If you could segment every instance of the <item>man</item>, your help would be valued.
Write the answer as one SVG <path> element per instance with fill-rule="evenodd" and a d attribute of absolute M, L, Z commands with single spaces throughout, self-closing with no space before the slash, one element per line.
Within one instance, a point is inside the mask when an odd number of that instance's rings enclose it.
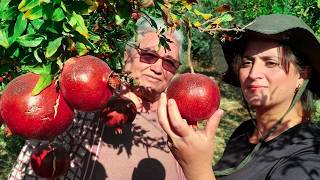
<path fill-rule="evenodd" d="M 114 129 L 105 127 L 102 121 L 99 117 L 99 113 L 77 113 L 78 117 L 68 131 L 56 139 L 57 142 L 63 143 L 70 152 L 72 160 L 70 169 L 66 175 L 61 179 L 74 179 L 97 180 L 101 179 L 120 180 L 132 179 L 135 180 L 154 179 L 178 180 L 184 178 L 180 167 L 176 162 L 166 146 L 167 138 L 165 134 L 161 129 L 157 121 L 156 111 L 161 92 L 164 91 L 175 74 L 180 64 L 179 60 L 181 56 L 182 42 L 183 37 L 181 32 L 173 31 L 168 31 L 165 35 L 170 41 L 168 50 L 159 45 L 159 40 L 158 31 L 151 27 L 147 18 L 142 18 L 137 22 L 138 28 L 138 34 L 137 41 L 132 40 L 127 47 L 125 54 L 125 62 L 124 72 L 126 73 L 138 83 L 138 87 L 134 87 L 120 93 L 121 95 L 129 98 L 135 103 L 138 113 L 133 123 L 128 125 L 123 128 L 123 133 L 119 135 L 114 133 Z M 29 156 L 32 149 L 39 144 L 28 142 L 18 157 L 18 162 L 9 176 L 9 179 L 31 179 L 35 177 L 28 163 Z M 165 28 L 163 22 L 156 19 L 157 27 Z"/>

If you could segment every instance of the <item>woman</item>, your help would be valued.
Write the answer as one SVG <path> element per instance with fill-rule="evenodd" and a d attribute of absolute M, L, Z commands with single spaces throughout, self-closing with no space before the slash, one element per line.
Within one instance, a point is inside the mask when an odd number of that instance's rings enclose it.
<path fill-rule="evenodd" d="M 247 26 L 239 40 L 223 44 L 225 57 L 230 67 L 224 78 L 226 82 L 240 87 L 246 102 L 255 112 L 255 117 L 241 124 L 232 135 L 221 159 L 215 166 L 213 172 L 211 163 L 215 146 L 214 139 L 216 130 L 223 113 L 220 109 L 208 120 L 205 129 L 196 131 L 189 127 L 181 117 L 175 102 L 171 98 L 167 101 L 165 93 L 161 95 L 161 100 L 158 110 L 159 122 L 170 138 L 168 145 L 183 169 L 187 179 L 203 180 L 216 179 L 230 180 L 239 179 L 255 180 L 268 179 L 294 180 L 315 179 L 320 179 L 320 127 L 310 122 L 313 95 L 320 96 L 320 90 L 315 79 L 320 78 L 320 44 L 311 29 L 302 21 L 298 18 L 293 16 L 273 14 L 259 17 Z"/>

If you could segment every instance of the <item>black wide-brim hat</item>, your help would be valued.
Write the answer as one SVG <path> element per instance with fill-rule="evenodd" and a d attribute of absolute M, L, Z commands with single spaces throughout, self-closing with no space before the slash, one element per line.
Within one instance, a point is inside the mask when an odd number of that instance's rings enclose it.
<path fill-rule="evenodd" d="M 245 47 L 245 40 L 259 37 L 269 39 L 273 39 L 288 46 L 292 48 L 293 52 L 298 52 L 300 61 L 304 61 L 303 64 L 310 65 L 312 68 L 312 74 L 307 87 L 309 89 L 319 97 L 320 97 L 320 86 L 317 86 L 317 81 L 320 82 L 320 43 L 314 33 L 307 24 L 297 17 L 289 15 L 277 14 L 273 14 L 269 15 L 258 16 L 255 20 L 245 27 L 243 32 L 238 40 L 230 41 L 226 41 L 221 44 L 224 52 L 224 55 L 228 65 L 228 69 L 222 78 L 225 82 L 235 86 L 240 86 L 239 79 L 235 73 L 233 72 L 232 63 L 235 57 L 242 52 Z"/>

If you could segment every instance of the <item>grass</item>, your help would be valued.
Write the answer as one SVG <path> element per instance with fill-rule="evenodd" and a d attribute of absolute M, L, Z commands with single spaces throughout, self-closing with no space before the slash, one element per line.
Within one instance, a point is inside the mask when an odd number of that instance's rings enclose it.
<path fill-rule="evenodd" d="M 3 125 L 0 129 L 0 179 L 7 179 L 7 176 L 10 171 L 13 164 L 16 160 L 19 153 L 25 141 L 24 140 L 20 138 L 15 136 L 7 137 L 4 134 L 4 127 Z"/>

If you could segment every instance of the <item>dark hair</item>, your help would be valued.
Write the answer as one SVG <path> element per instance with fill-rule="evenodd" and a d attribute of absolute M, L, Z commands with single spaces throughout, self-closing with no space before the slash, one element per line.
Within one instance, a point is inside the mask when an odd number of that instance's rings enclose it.
<path fill-rule="evenodd" d="M 290 62 L 296 67 L 299 72 L 303 71 L 304 70 L 310 66 L 302 62 L 307 62 L 302 60 L 302 55 L 298 54 L 297 51 L 295 51 L 289 46 L 284 43 L 283 43 L 276 41 L 278 42 L 280 46 L 278 48 L 278 53 L 280 56 L 280 63 L 281 65 L 284 69 L 286 73 L 288 73 L 290 64 Z M 300 100 L 302 104 L 304 113 L 303 115 L 305 120 L 309 121 L 314 111 L 314 102 L 313 104 L 314 97 L 313 93 L 307 88 L 306 88 L 303 93 Z M 241 66 L 243 53 L 244 53 L 245 48 L 242 48 L 238 54 L 234 57 L 234 60 L 232 64 L 232 68 L 234 73 L 239 80 L 239 70 Z M 242 42 L 243 47 L 245 47 L 248 42 L 251 39 L 246 40 Z"/>

